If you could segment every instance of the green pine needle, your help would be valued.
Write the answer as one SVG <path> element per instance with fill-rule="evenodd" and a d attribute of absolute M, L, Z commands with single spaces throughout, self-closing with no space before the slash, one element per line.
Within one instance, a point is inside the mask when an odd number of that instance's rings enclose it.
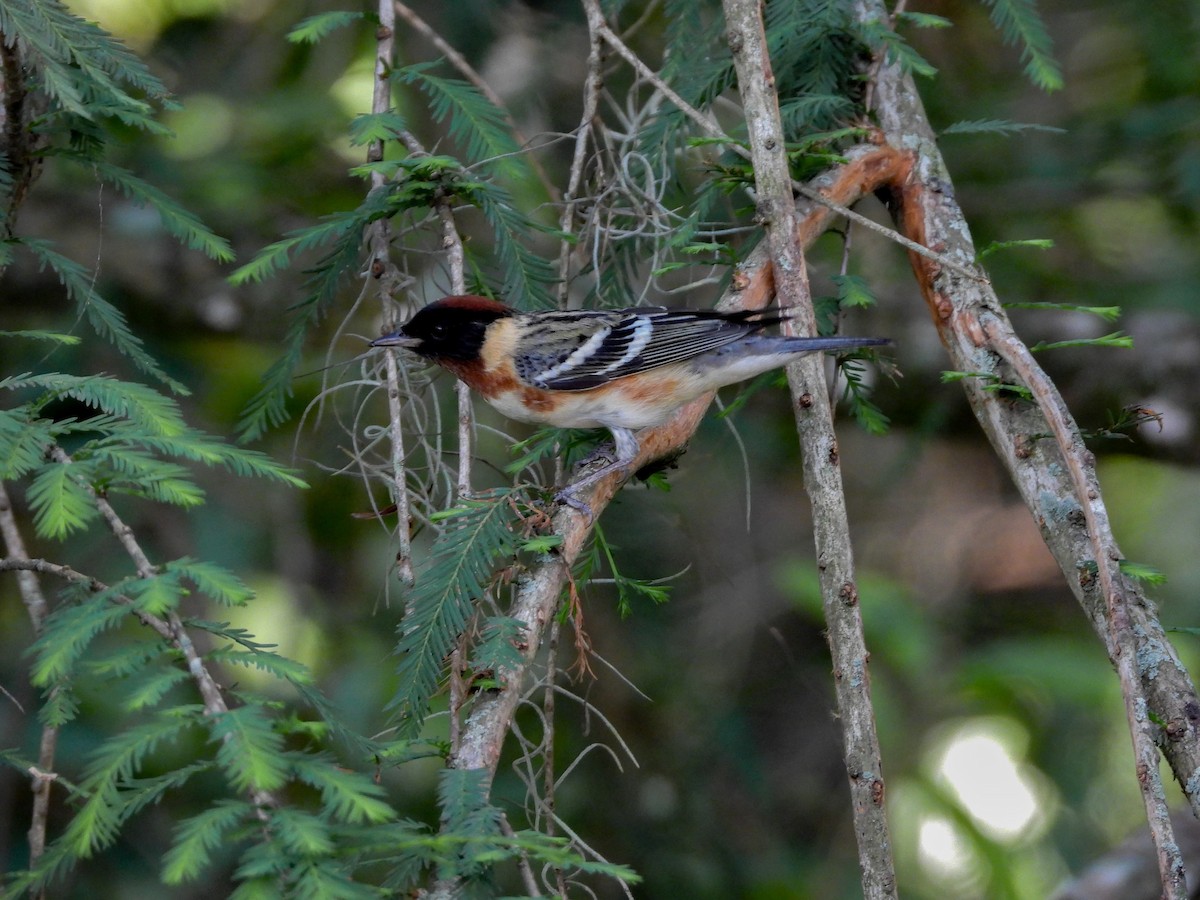
<path fill-rule="evenodd" d="M 280 787 L 286 779 L 288 768 L 283 752 L 283 738 L 272 726 L 272 720 L 262 703 L 249 702 L 242 706 L 208 718 L 213 741 L 220 743 L 217 753 L 218 763 L 236 791 L 243 792 L 253 789 L 271 791 Z"/>
<path fill-rule="evenodd" d="M 1052 342 L 1040 342 L 1030 347 L 1030 352 L 1035 352 L 1072 347 L 1113 347 L 1130 350 L 1133 346 L 1133 337 L 1118 331 L 1096 338 L 1067 340 Z"/>
<path fill-rule="evenodd" d="M 1007 44 L 1020 44 L 1026 74 L 1034 84 L 1046 91 L 1053 91 L 1063 87 L 1063 79 L 1058 64 L 1053 57 L 1051 38 L 1037 10 L 1035 0 L 982 0 L 990 9 L 990 16 Z"/>
<path fill-rule="evenodd" d="M 1020 133 L 1032 131 L 1050 133 L 1066 133 L 1065 129 L 1033 123 L 1020 123 L 1007 120 L 991 119 L 980 119 L 978 120 L 964 120 L 952 124 L 941 131 L 941 135 L 970 134 L 991 134 L 1005 137 Z"/>
<path fill-rule="evenodd" d="M 444 661 L 463 630 L 478 598 L 483 594 L 501 560 L 512 557 L 516 551 L 516 538 L 512 526 L 515 513 L 507 501 L 512 492 L 497 490 L 461 503 L 441 515 L 442 529 L 430 552 L 429 561 L 417 577 L 416 586 L 406 598 L 407 614 L 400 625 L 401 635 L 396 651 L 399 660 L 398 689 L 389 706 L 398 712 L 400 738 L 417 738 L 444 668 Z"/>
<path fill-rule="evenodd" d="M 291 43 L 308 44 L 315 44 L 336 30 L 353 25 L 367 17 L 362 12 L 348 11 L 332 11 L 311 16 L 301 21 L 288 33 L 287 38 Z"/>
<path fill-rule="evenodd" d="M 240 800 L 220 799 L 211 806 L 196 815 L 181 821 L 175 825 L 173 844 L 164 856 L 161 877 L 166 885 L 178 885 L 198 878 L 210 862 L 212 852 L 225 843 L 228 833 L 239 827 L 248 820 L 253 811 L 249 803 Z"/>

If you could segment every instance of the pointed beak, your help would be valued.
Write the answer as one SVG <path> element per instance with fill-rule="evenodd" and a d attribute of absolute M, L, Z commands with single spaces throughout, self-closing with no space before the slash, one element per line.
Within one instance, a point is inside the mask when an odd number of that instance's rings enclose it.
<path fill-rule="evenodd" d="M 422 342 L 420 338 L 411 337 L 399 331 L 394 333 L 380 337 L 370 342 L 370 347 L 394 347 L 412 349 L 420 345 Z"/>

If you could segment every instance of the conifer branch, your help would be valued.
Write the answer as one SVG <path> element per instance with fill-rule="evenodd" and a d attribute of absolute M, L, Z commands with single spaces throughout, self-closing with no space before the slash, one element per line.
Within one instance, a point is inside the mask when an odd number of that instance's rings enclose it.
<path fill-rule="evenodd" d="M 864 895 L 869 900 L 896 898 L 896 876 L 885 806 L 883 767 L 871 698 L 867 651 L 856 582 L 847 510 L 823 359 L 815 353 L 792 362 L 786 369 L 803 458 L 803 481 L 812 505 L 814 536 L 849 787 Z M 784 320 L 784 333 L 816 335 L 817 327 L 804 253 L 796 237 L 798 222 L 777 96 L 760 0 L 723 0 L 727 37 L 735 65 L 755 177 L 757 218 L 765 227 L 767 249 L 773 269 L 777 302 L 792 313 Z"/>
<path fill-rule="evenodd" d="M 229 709 L 217 681 L 209 670 L 177 612 L 170 611 L 163 618 L 138 610 L 134 613 L 143 623 L 151 627 L 183 655 L 187 670 L 198 689 L 207 715 L 216 716 L 228 713 Z M 119 515 L 106 498 L 88 484 L 85 488 L 92 497 L 101 516 L 134 564 L 137 574 L 144 579 L 152 579 L 159 573 L 141 546 L 134 531 Z M 278 800 L 269 792 L 251 784 L 249 792 L 261 821 L 267 821 L 266 810 L 280 805 Z M 73 464 L 71 457 L 59 447 L 51 449 L 51 458 L 67 467 Z M 227 732 L 223 737 L 226 743 L 234 739 L 232 734 Z M 130 606 L 134 601 L 124 598 Z"/>
<path fill-rule="evenodd" d="M 414 10 L 400 0 L 395 0 L 395 11 L 415 30 L 428 40 L 465 79 L 479 90 L 497 109 L 501 110 L 508 122 L 515 141 L 524 148 L 531 144 L 522 132 L 503 100 L 482 77 L 459 51 L 448 42 Z M 537 155 L 530 154 L 527 158 L 547 195 L 554 200 L 558 192 Z"/>
<path fill-rule="evenodd" d="M 26 88 L 20 47 L 14 37 L 0 31 L 0 101 L 2 108 L 0 115 L 0 133 L 4 137 L 0 147 L 6 162 L 3 217 L 0 223 L 0 237 L 12 237 L 17 212 L 40 167 L 40 158 L 34 153 L 36 137 L 29 127 L 31 97 Z"/>

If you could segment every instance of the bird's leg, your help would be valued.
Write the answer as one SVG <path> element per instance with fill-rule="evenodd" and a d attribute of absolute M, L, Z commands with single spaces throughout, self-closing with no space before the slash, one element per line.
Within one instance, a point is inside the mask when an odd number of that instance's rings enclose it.
<path fill-rule="evenodd" d="M 636 459 L 639 451 L 639 443 L 633 431 L 618 427 L 610 427 L 615 447 L 615 459 L 569 484 L 555 495 L 555 500 L 578 510 L 591 518 L 592 514 L 590 507 L 577 496 L 578 492 L 615 471 L 627 470 Z"/>

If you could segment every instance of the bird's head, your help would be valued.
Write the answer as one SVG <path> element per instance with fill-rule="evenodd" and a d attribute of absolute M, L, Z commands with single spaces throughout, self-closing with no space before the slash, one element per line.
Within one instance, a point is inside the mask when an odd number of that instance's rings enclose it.
<path fill-rule="evenodd" d="M 398 347 L 408 349 L 423 357 L 436 361 L 468 362 L 479 358 L 487 327 L 497 320 L 514 315 L 513 311 L 503 304 L 480 296 L 464 295 L 446 297 L 424 307 L 396 332 L 381 337 L 371 342 L 371 347 Z"/>

